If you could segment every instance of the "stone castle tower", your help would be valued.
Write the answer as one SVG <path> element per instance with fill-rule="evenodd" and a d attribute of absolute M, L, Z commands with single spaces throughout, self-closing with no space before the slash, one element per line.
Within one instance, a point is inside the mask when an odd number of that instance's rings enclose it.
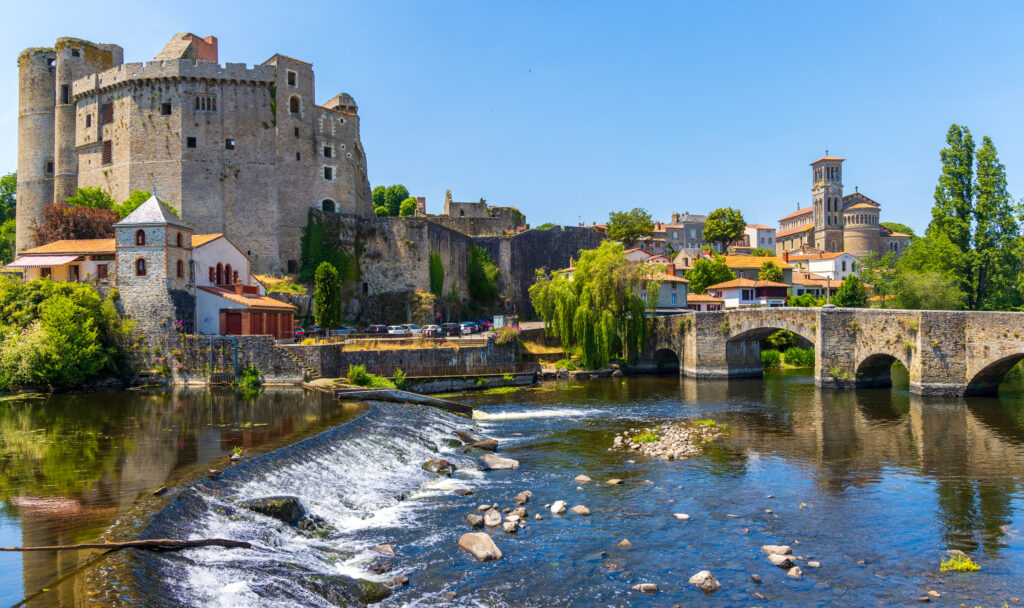
<path fill-rule="evenodd" d="M 101 187 L 121 202 L 134 190 L 151 190 L 180 212 L 183 221 L 203 232 L 225 234 L 251 257 L 255 272 L 297 271 L 301 237 L 310 208 L 372 216 L 372 204 L 355 100 L 344 92 L 317 106 L 312 64 L 278 54 L 259 65 L 217 64 L 217 38 L 176 34 L 153 62 L 124 64 L 122 48 L 71 38 L 58 39 L 56 49 L 28 49 L 19 56 L 20 75 L 17 251 L 32 247 L 31 226 L 48 203 L 61 202 L 79 187 Z"/>
<path fill-rule="evenodd" d="M 814 237 L 814 246 L 829 252 L 843 251 L 843 216 L 842 212 L 843 200 L 842 167 L 843 158 L 828 156 L 827 151 L 825 156 L 811 163 L 812 171 L 812 194 Z"/>

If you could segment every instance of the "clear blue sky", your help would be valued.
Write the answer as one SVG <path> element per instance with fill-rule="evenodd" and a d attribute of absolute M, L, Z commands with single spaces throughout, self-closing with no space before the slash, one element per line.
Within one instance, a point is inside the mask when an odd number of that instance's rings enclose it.
<path fill-rule="evenodd" d="M 828 151 L 847 158 L 844 181 L 849 193 L 856 187 L 883 205 L 883 219 L 907 223 L 920 232 L 928 222 L 945 133 L 952 121 L 968 125 L 977 138 L 990 134 L 1008 168 L 1010 193 L 1024 196 L 1024 2 L 730 2 L 374 2 L 96 3 L 20 2 L 4 8 L 0 70 L 0 171 L 16 168 L 17 53 L 29 46 L 50 46 L 58 36 L 69 35 L 122 45 L 126 61 L 149 61 L 176 31 L 218 36 L 221 61 L 259 63 L 278 52 L 314 63 L 318 103 L 344 90 L 357 99 L 372 185 L 403 183 L 437 212 L 449 187 L 457 199 L 517 205 L 532 224 L 604 221 L 609 211 L 642 206 L 664 220 L 673 211 L 705 212 L 725 204 L 740 207 L 749 222 L 769 224 L 810 200 L 808 163 Z"/>

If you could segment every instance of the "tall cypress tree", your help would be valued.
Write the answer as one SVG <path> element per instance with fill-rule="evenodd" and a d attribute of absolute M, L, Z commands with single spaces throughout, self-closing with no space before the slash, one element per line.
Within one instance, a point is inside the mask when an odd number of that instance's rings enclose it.
<path fill-rule="evenodd" d="M 944 235 L 967 257 L 966 271 L 961 277 L 969 308 L 974 309 L 976 304 L 973 271 L 972 231 L 974 186 L 973 181 L 974 159 L 974 147 L 973 138 L 966 127 L 954 124 L 949 129 L 946 140 L 949 146 L 941 151 L 942 171 L 934 196 L 935 202 L 932 212 L 933 218 L 928 229 L 928 236 Z"/>
<path fill-rule="evenodd" d="M 1018 208 L 1012 201 L 1007 189 L 1005 167 L 1000 163 L 993 141 L 986 135 L 977 153 L 976 199 L 974 210 L 975 228 L 973 242 L 976 284 L 976 307 L 980 309 L 1004 309 L 1021 304 L 1017 287 L 1017 279 L 1020 269 L 1020 228 L 1017 220 Z"/>

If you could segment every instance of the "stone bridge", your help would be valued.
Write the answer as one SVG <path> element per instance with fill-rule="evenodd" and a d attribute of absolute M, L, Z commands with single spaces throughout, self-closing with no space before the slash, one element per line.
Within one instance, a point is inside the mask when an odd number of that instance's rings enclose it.
<path fill-rule="evenodd" d="M 760 341 L 778 330 L 789 330 L 812 343 L 815 349 L 815 379 L 817 386 L 841 388 L 891 385 L 890 368 L 898 360 L 908 369 L 912 393 L 928 395 L 954 395 L 994 393 L 1003 376 L 1024 356 L 1024 313 L 993 312 L 783 307 L 692 313 L 655 318 L 645 358 L 648 364 L 677 365 L 682 375 L 700 378 L 730 378 L 761 376 Z"/>

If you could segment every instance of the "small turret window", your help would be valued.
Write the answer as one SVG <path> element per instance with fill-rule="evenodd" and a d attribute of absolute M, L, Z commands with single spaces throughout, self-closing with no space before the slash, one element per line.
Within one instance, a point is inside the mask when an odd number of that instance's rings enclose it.
<path fill-rule="evenodd" d="M 183 278 L 184 276 L 184 263 L 182 260 L 178 260 L 177 263 L 177 277 L 179 278 Z"/>
<path fill-rule="evenodd" d="M 146 243 L 146 235 L 144 230 L 140 229 L 135 232 L 135 242 L 136 246 L 144 246 Z"/>
<path fill-rule="evenodd" d="M 301 113 L 301 109 L 300 100 L 298 96 L 291 96 L 289 100 L 289 110 L 291 114 L 295 114 L 297 115 Z"/>
<path fill-rule="evenodd" d="M 80 57 L 80 53 L 79 49 L 72 49 L 71 52 L 71 56 L 74 57 Z"/>
<path fill-rule="evenodd" d="M 179 248 L 183 247 L 183 237 L 182 233 L 178 233 L 176 237 L 176 244 Z"/>
<path fill-rule="evenodd" d="M 166 102 L 161 104 L 161 115 L 168 116 L 172 114 L 172 108 L 171 103 Z"/>
<path fill-rule="evenodd" d="M 140 258 L 136 260 L 135 267 L 135 272 L 136 276 L 146 276 L 146 263 L 145 259 Z"/>

